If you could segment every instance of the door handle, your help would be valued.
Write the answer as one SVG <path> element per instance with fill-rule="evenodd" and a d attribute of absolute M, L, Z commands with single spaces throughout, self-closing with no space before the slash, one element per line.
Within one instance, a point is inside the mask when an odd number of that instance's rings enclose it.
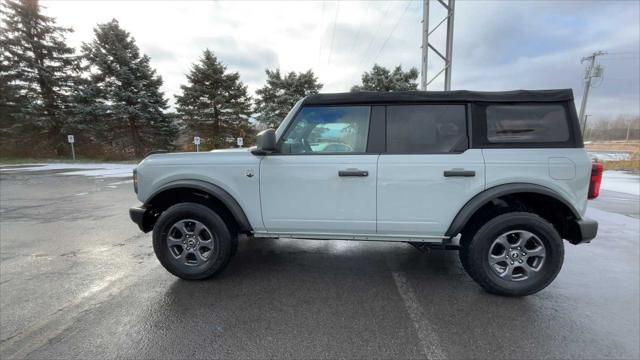
<path fill-rule="evenodd" d="M 369 173 L 368 171 L 362 170 L 340 170 L 337 174 L 341 177 L 367 177 Z"/>
<path fill-rule="evenodd" d="M 445 170 L 444 172 L 444 176 L 447 177 L 474 177 L 475 175 L 475 171 L 471 170 L 458 169 L 455 169 L 451 170 Z"/>

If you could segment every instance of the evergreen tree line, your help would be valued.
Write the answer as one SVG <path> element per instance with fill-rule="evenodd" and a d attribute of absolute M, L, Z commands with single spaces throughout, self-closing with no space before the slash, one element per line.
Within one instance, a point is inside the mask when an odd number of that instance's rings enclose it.
<path fill-rule="evenodd" d="M 55 19 L 42 14 L 38 0 L 3 0 L 0 9 L 0 149 L 2 156 L 62 156 L 68 154 L 67 134 L 75 134 L 77 151 L 87 157 L 118 158 L 142 157 L 149 150 L 162 149 L 174 150 L 179 142 L 179 135 L 200 136 L 204 141 L 204 149 L 222 148 L 232 146 L 231 138 L 242 137 L 249 146 L 255 138 L 255 127 L 250 121 L 250 117 L 269 127 L 277 127 L 297 100 L 305 96 L 318 93 L 323 87 L 312 71 L 281 73 L 279 69 L 266 70 L 266 84 L 256 91 L 256 98 L 252 99 L 238 72 L 231 71 L 207 48 L 186 75 L 186 83 L 175 97 L 175 111 L 170 111 L 167 98 L 161 90 L 162 78 L 150 64 L 150 58 L 141 52 L 134 38 L 115 20 L 94 27 L 93 39 L 77 51 L 66 44 L 66 36 L 72 29 L 58 26 Z M 373 70 L 362 75 L 362 84 L 353 87 L 351 91 L 391 91 L 416 89 L 418 73 L 414 67 L 405 73 L 399 66 L 392 71 L 374 64 Z"/>

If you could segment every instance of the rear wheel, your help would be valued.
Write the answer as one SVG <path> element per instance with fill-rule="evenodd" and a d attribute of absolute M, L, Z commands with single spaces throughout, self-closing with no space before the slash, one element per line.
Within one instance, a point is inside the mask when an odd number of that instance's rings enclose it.
<path fill-rule="evenodd" d="M 196 203 L 182 203 L 173 206 L 164 211 L 156 223 L 153 232 L 153 244 L 155 253 L 159 261 L 169 272 L 183 279 L 205 279 L 223 270 L 230 260 L 235 245 L 228 227 L 220 216 L 207 207 Z"/>
<path fill-rule="evenodd" d="M 564 256 L 564 248 L 562 240 L 555 228 L 548 222 L 537 215 L 530 213 L 514 212 L 497 216 L 482 226 L 473 236 L 471 240 L 463 243 L 460 255 L 461 262 L 471 277 L 486 290 L 492 293 L 508 296 L 523 296 L 535 293 L 543 289 L 553 281 L 561 269 Z"/>
<path fill-rule="evenodd" d="M 240 235 L 236 232 L 232 232 L 231 237 L 231 246 L 230 257 L 232 257 L 236 255 L 239 244 L 239 237 Z"/>
<path fill-rule="evenodd" d="M 469 265 L 468 254 L 469 256 L 468 248 L 468 244 L 471 240 L 473 234 L 470 235 L 464 234 L 460 240 L 460 248 L 458 252 L 459 259 L 462 266 L 465 271 L 473 278 L 472 272 L 470 270 Z"/>

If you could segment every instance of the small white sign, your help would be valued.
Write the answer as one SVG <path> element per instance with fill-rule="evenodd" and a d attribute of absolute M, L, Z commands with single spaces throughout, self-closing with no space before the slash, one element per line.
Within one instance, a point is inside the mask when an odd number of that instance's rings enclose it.
<path fill-rule="evenodd" d="M 195 145 L 199 145 L 201 142 L 201 138 L 197 136 L 195 137 L 194 138 L 193 142 Z"/>
<path fill-rule="evenodd" d="M 232 143 L 235 139 L 232 137 L 227 137 L 225 140 L 230 143 Z"/>
<path fill-rule="evenodd" d="M 244 146 L 243 145 L 243 139 L 242 137 L 238 137 L 237 140 L 237 145 L 240 147 Z"/>
<path fill-rule="evenodd" d="M 76 142 L 74 140 L 74 135 L 68 135 L 68 143 L 72 144 L 72 143 Z"/>

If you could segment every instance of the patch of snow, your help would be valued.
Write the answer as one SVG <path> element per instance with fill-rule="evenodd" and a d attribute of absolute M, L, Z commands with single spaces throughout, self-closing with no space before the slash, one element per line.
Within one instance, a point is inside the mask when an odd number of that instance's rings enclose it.
<path fill-rule="evenodd" d="M 133 182 L 132 178 L 131 180 L 128 180 L 120 181 L 107 184 L 110 186 L 115 185 L 120 185 L 133 183 Z"/>
<path fill-rule="evenodd" d="M 36 163 L 31 163 L 29 164 L 22 164 L 4 165 L 0 165 L 0 171 L 8 171 L 13 170 L 15 171 L 25 169 L 29 169 L 35 167 L 39 167 L 47 165 L 48 164 Z"/>
<path fill-rule="evenodd" d="M 88 192 L 83 192 L 75 194 L 75 196 L 79 196 L 88 195 Z"/>
<path fill-rule="evenodd" d="M 133 165 L 129 167 L 121 167 L 106 169 L 85 170 L 68 172 L 63 173 L 62 175 L 76 175 L 96 177 L 110 178 L 115 177 L 115 178 L 126 177 L 132 177 L 132 172 L 136 165 Z"/>
<path fill-rule="evenodd" d="M 601 185 L 601 189 L 620 192 L 640 196 L 640 175 L 622 171 L 604 171 Z"/>
<path fill-rule="evenodd" d="M 32 164 L 28 167 L 14 168 L 16 167 L 6 168 L 0 168 L 0 171 L 4 172 L 29 171 L 44 171 L 67 170 L 78 170 L 61 173 L 63 175 L 76 175 L 106 178 L 119 177 L 128 177 L 132 176 L 132 172 L 136 165 L 134 164 L 121 164 L 99 163 L 85 163 L 81 164 L 63 163 L 54 163 L 50 164 Z"/>
<path fill-rule="evenodd" d="M 588 152 L 592 160 L 609 161 L 613 161 L 628 160 L 630 157 L 630 153 L 626 152 L 603 152 L 592 151 Z"/>

